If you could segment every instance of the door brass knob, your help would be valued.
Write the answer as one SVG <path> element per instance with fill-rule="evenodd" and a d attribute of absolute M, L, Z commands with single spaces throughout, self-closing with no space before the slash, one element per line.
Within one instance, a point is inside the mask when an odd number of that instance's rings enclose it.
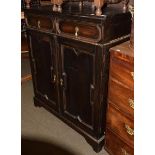
<path fill-rule="evenodd" d="M 63 79 L 60 79 L 60 85 L 63 86 Z"/>
<path fill-rule="evenodd" d="M 56 75 L 54 75 L 53 78 L 53 83 L 57 82 L 56 81 Z"/>

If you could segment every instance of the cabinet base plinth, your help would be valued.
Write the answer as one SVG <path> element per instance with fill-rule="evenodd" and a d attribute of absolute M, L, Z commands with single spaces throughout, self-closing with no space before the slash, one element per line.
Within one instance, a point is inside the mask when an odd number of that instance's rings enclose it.
<path fill-rule="evenodd" d="M 98 143 L 96 141 L 92 141 L 92 139 L 89 139 L 85 138 L 88 143 L 92 146 L 93 150 L 97 153 L 101 151 L 104 144 L 104 139 Z"/>
<path fill-rule="evenodd" d="M 84 137 L 87 142 L 88 143 L 92 146 L 93 150 L 97 153 L 100 152 L 104 144 L 104 134 L 99 140 L 87 133 L 83 130 L 64 117 L 50 107 L 45 103 L 36 97 L 34 97 L 34 105 L 37 107 L 42 107 L 44 108 L 53 114 L 64 122 L 68 125 L 75 130 Z"/>
<path fill-rule="evenodd" d="M 42 104 L 37 100 L 39 99 L 36 99 L 35 97 L 33 98 L 35 107 L 42 107 Z"/>

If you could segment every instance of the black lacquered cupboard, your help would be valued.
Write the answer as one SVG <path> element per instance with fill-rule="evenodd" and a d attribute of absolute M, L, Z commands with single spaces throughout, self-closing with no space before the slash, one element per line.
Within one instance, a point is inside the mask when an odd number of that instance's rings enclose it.
<path fill-rule="evenodd" d="M 113 46 L 129 39 L 131 16 L 129 12 L 125 13 L 122 12 L 121 8 L 107 7 L 104 12 L 104 16 L 98 17 L 94 15 L 91 15 L 92 11 L 87 9 L 82 12 L 78 8 L 72 15 L 66 5 L 62 13 L 60 13 L 51 11 L 51 6 L 42 6 L 28 9 L 25 9 L 25 13 L 27 24 L 27 30 L 30 52 L 30 58 L 34 90 L 34 102 L 36 106 L 42 106 L 54 114 L 74 129 L 84 136 L 86 140 L 90 143 L 96 152 L 100 151 L 104 143 L 105 127 L 105 118 L 108 82 L 109 58 L 109 48 Z M 72 7 L 70 3 L 68 7 Z M 87 8 L 89 8 L 88 4 Z"/>
<path fill-rule="evenodd" d="M 34 32 L 29 34 L 29 40 L 31 47 L 31 62 L 32 66 L 31 66 L 33 74 L 34 88 L 35 94 L 37 98 L 47 102 L 47 104 L 56 110 L 58 110 L 58 87 L 56 83 L 56 75 L 57 71 L 56 66 L 56 59 L 54 45 L 52 36 L 46 35 L 39 33 Z"/>

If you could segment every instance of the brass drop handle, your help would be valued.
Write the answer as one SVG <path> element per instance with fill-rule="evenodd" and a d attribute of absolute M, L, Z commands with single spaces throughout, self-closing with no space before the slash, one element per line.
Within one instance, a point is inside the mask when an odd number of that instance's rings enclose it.
<path fill-rule="evenodd" d="M 130 72 L 131 75 L 134 80 L 134 72 Z"/>
<path fill-rule="evenodd" d="M 128 100 L 129 105 L 133 110 L 134 108 L 134 100 L 130 98 Z"/>
<path fill-rule="evenodd" d="M 53 78 L 53 83 L 57 82 L 56 81 L 56 75 L 54 75 Z"/>
<path fill-rule="evenodd" d="M 38 28 L 40 28 L 40 25 L 41 23 L 39 19 L 37 23 L 38 24 Z"/>
<path fill-rule="evenodd" d="M 60 81 L 60 85 L 63 86 L 63 79 L 61 77 Z"/>
<path fill-rule="evenodd" d="M 121 148 L 122 154 L 125 155 L 131 155 L 123 148 Z"/>
<path fill-rule="evenodd" d="M 126 131 L 129 135 L 133 136 L 131 135 L 134 135 L 134 131 L 129 125 L 125 124 Z"/>
<path fill-rule="evenodd" d="M 79 27 L 77 25 L 75 28 L 75 37 L 78 37 Z"/>

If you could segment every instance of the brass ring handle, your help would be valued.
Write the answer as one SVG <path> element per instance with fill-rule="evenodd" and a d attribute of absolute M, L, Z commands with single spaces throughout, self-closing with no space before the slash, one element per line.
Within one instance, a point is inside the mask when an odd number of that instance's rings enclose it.
<path fill-rule="evenodd" d="M 133 136 L 131 135 L 134 135 L 134 130 L 132 128 L 131 129 L 129 125 L 125 124 L 126 131 L 129 135 Z"/>
<path fill-rule="evenodd" d="M 130 72 L 131 75 L 134 80 L 134 72 Z"/>
<path fill-rule="evenodd" d="M 38 28 L 40 28 L 40 20 L 38 20 L 37 25 L 38 23 Z"/>
<path fill-rule="evenodd" d="M 123 148 L 121 148 L 122 154 L 125 155 L 131 155 Z"/>
<path fill-rule="evenodd" d="M 130 98 L 128 100 L 129 105 L 133 110 L 134 108 L 134 100 Z"/>
<path fill-rule="evenodd" d="M 78 37 L 79 27 L 77 25 L 75 28 L 75 37 Z"/>

